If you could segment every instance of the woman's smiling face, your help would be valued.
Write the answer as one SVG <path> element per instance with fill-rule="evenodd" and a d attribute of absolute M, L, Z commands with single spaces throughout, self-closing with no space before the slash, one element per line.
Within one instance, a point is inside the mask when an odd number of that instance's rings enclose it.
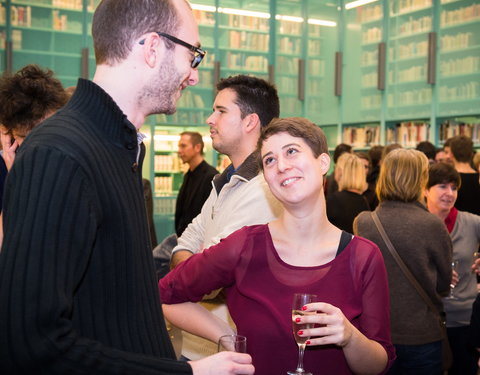
<path fill-rule="evenodd" d="M 323 175 L 328 171 L 329 163 L 329 155 L 322 154 L 316 159 L 311 149 L 305 141 L 301 138 L 292 136 L 284 131 L 273 135 L 264 141 L 261 150 L 262 164 L 265 178 L 273 194 L 283 203 L 299 203 L 311 196 L 312 193 L 316 194 L 323 189 Z"/>

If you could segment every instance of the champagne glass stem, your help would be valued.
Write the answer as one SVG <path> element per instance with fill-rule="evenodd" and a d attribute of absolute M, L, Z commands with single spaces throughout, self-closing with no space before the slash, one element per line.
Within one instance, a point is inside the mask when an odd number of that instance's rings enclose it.
<path fill-rule="evenodd" d="M 305 348 L 305 344 L 298 344 L 299 351 L 298 362 L 296 372 L 300 374 L 305 372 L 305 370 L 303 368 L 303 363 Z"/>

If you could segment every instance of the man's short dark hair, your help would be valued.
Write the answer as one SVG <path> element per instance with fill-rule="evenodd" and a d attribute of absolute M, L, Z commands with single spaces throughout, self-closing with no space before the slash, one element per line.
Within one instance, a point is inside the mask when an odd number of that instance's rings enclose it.
<path fill-rule="evenodd" d="M 217 85 L 217 90 L 220 91 L 228 88 L 232 90 L 236 93 L 236 98 L 235 102 L 240 108 L 242 118 L 250 114 L 255 113 L 259 116 L 260 122 L 262 127 L 268 125 L 273 118 L 279 117 L 280 111 L 280 105 L 277 91 L 274 85 L 260 78 L 246 75 L 236 75 L 221 80 Z"/>
<path fill-rule="evenodd" d="M 198 144 L 202 145 L 201 146 L 201 150 L 200 151 L 203 156 L 204 152 L 203 150 L 204 148 L 204 144 L 202 135 L 200 133 L 191 131 L 185 131 L 181 133 L 180 136 L 186 135 L 190 137 L 191 144 L 194 146 Z"/>
<path fill-rule="evenodd" d="M 113 65 L 117 62 L 124 60 L 133 47 L 133 43 L 145 33 L 154 32 L 163 32 L 175 36 L 177 30 L 179 26 L 178 14 L 172 0 L 102 0 L 96 9 L 93 17 L 92 26 L 92 34 L 97 64 L 104 64 Z M 163 39 L 168 49 L 175 49 L 175 44 L 164 37 Z"/>
<path fill-rule="evenodd" d="M 333 154 L 333 158 L 334 164 L 336 164 L 339 157 L 344 153 L 351 153 L 352 151 L 352 146 L 344 143 L 339 143 L 335 148 Z"/>
<path fill-rule="evenodd" d="M 371 167 L 374 168 L 378 166 L 382 157 L 384 146 L 378 145 L 374 145 L 376 146 L 372 146 L 368 151 L 368 154 L 370 158 L 371 163 Z"/>
<path fill-rule="evenodd" d="M 436 149 L 434 145 L 431 142 L 427 141 L 422 141 L 417 144 L 416 149 L 417 150 L 422 152 L 426 155 L 429 160 L 434 160 L 435 158 L 436 153 Z"/>
<path fill-rule="evenodd" d="M 429 169 L 429 177 L 427 185 L 427 190 L 438 184 L 445 184 L 452 183 L 459 189 L 461 185 L 461 178 L 459 174 L 456 170 L 453 165 L 444 162 L 440 162 L 431 165 Z"/>
<path fill-rule="evenodd" d="M 449 147 L 454 157 L 457 162 L 471 163 L 474 154 L 473 143 L 472 138 L 462 135 L 458 136 L 455 136 L 446 140 L 444 147 Z"/>
<path fill-rule="evenodd" d="M 14 130 L 25 135 L 48 116 L 62 107 L 66 104 L 68 97 L 60 81 L 54 77 L 54 73 L 49 69 L 45 69 L 33 64 L 25 66 L 14 74 L 4 73 L 0 79 L 0 121 L 10 132 Z"/>

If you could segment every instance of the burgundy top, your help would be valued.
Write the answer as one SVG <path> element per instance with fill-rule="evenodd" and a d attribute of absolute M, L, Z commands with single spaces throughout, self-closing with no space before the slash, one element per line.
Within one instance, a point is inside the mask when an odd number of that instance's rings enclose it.
<path fill-rule="evenodd" d="M 159 282 L 160 293 L 163 303 L 170 304 L 201 300 L 204 295 L 221 287 L 225 288 L 228 308 L 240 334 L 247 336 L 247 351 L 252 356 L 256 375 L 286 374 L 287 370 L 296 370 L 298 351 L 292 332 L 291 309 L 293 294 L 300 292 L 317 294 L 322 302 L 327 302 L 341 309 L 346 317 L 367 337 L 378 342 L 386 349 L 389 360 L 387 368 L 391 365 L 395 356 L 390 336 L 389 311 L 389 295 L 385 267 L 381 253 L 374 243 L 359 237 L 354 237 L 340 254 L 328 264 L 311 267 L 298 267 L 287 264 L 281 260 L 275 248 L 267 225 L 257 225 L 242 228 L 203 252 L 196 254 L 178 266 Z M 351 374 L 342 349 L 336 346 L 307 346 L 303 367 L 316 375 L 325 374 Z"/>

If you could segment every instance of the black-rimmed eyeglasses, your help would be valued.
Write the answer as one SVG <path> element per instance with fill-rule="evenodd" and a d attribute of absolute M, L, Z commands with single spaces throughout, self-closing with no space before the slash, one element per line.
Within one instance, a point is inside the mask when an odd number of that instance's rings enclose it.
<path fill-rule="evenodd" d="M 191 67 L 196 69 L 204 57 L 206 53 L 206 51 L 192 45 L 186 42 L 168 34 L 161 32 L 155 32 L 160 36 L 162 36 L 170 40 L 175 43 L 183 46 L 187 48 L 191 51 L 195 53 L 194 57 L 191 63 Z M 143 45 L 145 41 L 145 38 L 138 43 Z"/>

